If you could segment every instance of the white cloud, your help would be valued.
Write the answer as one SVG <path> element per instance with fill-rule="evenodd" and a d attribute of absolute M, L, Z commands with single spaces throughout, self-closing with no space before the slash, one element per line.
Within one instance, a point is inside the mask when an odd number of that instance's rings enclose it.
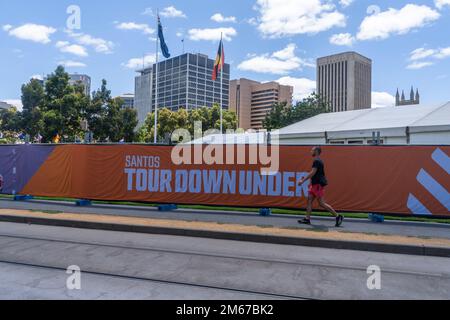
<path fill-rule="evenodd" d="M 8 31 L 10 36 L 13 36 L 19 39 L 31 41 L 38 43 L 46 44 L 51 42 L 50 36 L 57 31 L 56 29 L 48 26 L 28 23 L 16 28 L 13 28 L 8 24 L 5 31 Z"/>
<path fill-rule="evenodd" d="M 386 92 L 372 92 L 372 108 L 391 107 L 395 106 L 395 97 L 392 95 Z"/>
<path fill-rule="evenodd" d="M 425 5 L 408 4 L 399 10 L 392 8 L 390 8 L 386 11 L 379 12 L 366 17 L 361 23 L 357 37 L 358 40 L 362 40 L 385 39 L 389 37 L 393 34 L 405 34 L 415 29 L 423 27 L 432 22 L 439 19 L 440 15 L 437 11 Z"/>
<path fill-rule="evenodd" d="M 36 75 L 32 75 L 30 78 L 30 79 L 43 80 L 43 76 L 38 74 L 34 74 Z"/>
<path fill-rule="evenodd" d="M 154 16 L 154 12 L 153 12 L 152 8 L 149 7 L 145 9 L 142 13 L 142 15 Z"/>
<path fill-rule="evenodd" d="M 234 28 L 230 27 L 228 28 L 221 28 L 191 29 L 188 31 L 189 37 L 190 40 L 197 41 L 205 40 L 208 41 L 216 41 L 220 40 L 221 36 L 222 33 L 223 35 L 223 39 L 226 41 L 231 41 L 233 37 L 237 35 L 237 31 Z"/>
<path fill-rule="evenodd" d="M 293 97 L 295 101 L 300 101 L 304 99 L 313 93 L 316 89 L 316 81 L 305 78 L 296 78 L 287 76 L 281 78 L 276 81 L 282 85 L 286 85 L 293 86 L 294 88 L 294 97 Z"/>
<path fill-rule="evenodd" d="M 219 23 L 223 23 L 228 22 L 235 23 L 236 21 L 236 17 L 233 16 L 225 17 L 220 13 L 215 13 L 211 18 L 211 20 Z"/>
<path fill-rule="evenodd" d="M 311 62 L 306 61 L 300 58 L 295 55 L 296 45 L 290 43 L 287 47 L 279 51 L 269 54 L 257 55 L 249 56 L 249 58 L 238 65 L 238 69 L 245 71 L 249 71 L 261 73 L 267 73 L 284 75 L 290 73 L 291 71 L 298 70 L 305 66 L 314 67 L 315 65 Z"/>
<path fill-rule="evenodd" d="M 450 47 L 434 49 L 427 49 L 422 47 L 411 51 L 409 60 L 411 63 L 407 67 L 407 69 L 416 70 L 424 68 L 435 64 L 431 59 L 439 60 L 444 59 L 450 57 Z"/>
<path fill-rule="evenodd" d="M 177 9 L 173 6 L 170 6 L 165 8 L 160 12 L 161 16 L 168 18 L 186 18 L 186 15 L 181 11 Z"/>
<path fill-rule="evenodd" d="M 60 61 L 59 60 L 58 65 L 61 65 L 67 68 L 82 68 L 87 66 L 86 64 L 81 62 L 70 60 L 66 60 L 64 61 Z"/>
<path fill-rule="evenodd" d="M 116 28 L 120 30 L 135 30 L 142 31 L 143 33 L 148 35 L 153 34 L 155 33 L 155 29 L 149 28 L 151 27 L 147 24 L 140 24 L 133 22 L 127 22 L 125 23 L 120 23 L 116 25 Z"/>
<path fill-rule="evenodd" d="M 21 100 L 19 99 L 4 99 L 6 100 L 1 100 L 8 104 L 16 107 L 18 111 L 22 111 L 23 109 L 23 105 Z"/>
<path fill-rule="evenodd" d="M 332 36 L 331 36 L 329 40 L 331 44 L 337 45 L 340 46 L 352 46 L 356 40 L 350 33 L 341 33 L 339 34 L 335 34 Z"/>
<path fill-rule="evenodd" d="M 340 0 L 339 3 L 341 6 L 345 8 L 352 4 L 355 1 L 353 0 Z"/>
<path fill-rule="evenodd" d="M 258 24 L 258 20 L 256 18 L 252 17 L 253 18 L 246 19 L 245 22 L 247 22 L 249 24 L 253 26 L 257 26 Z"/>
<path fill-rule="evenodd" d="M 149 66 L 150 65 L 154 64 L 156 62 L 156 58 L 155 54 L 150 54 L 140 58 L 133 58 L 131 59 L 127 62 L 122 64 L 123 67 L 134 70 Z"/>
<path fill-rule="evenodd" d="M 295 55 L 296 45 L 292 43 L 288 45 L 284 49 L 277 51 L 272 54 L 273 57 L 276 58 L 283 60 L 287 60 L 296 58 Z"/>
<path fill-rule="evenodd" d="M 435 54 L 435 50 L 431 49 L 419 48 L 411 52 L 410 56 L 410 60 L 412 61 L 424 59 L 434 55 Z"/>
<path fill-rule="evenodd" d="M 270 37 L 278 37 L 295 35 L 300 34 L 313 34 L 328 30 L 334 27 L 344 27 L 346 24 L 346 17 L 336 9 L 335 5 L 328 1 L 318 0 L 258 0 L 255 9 L 259 12 L 260 16 L 258 19 L 258 29 L 264 35 Z"/>
<path fill-rule="evenodd" d="M 13 26 L 8 24 L 3 26 L 2 25 L 2 29 L 7 32 L 13 28 Z"/>
<path fill-rule="evenodd" d="M 435 57 L 439 59 L 443 59 L 449 57 L 450 55 L 450 47 L 446 47 L 448 48 L 442 48 L 438 49 L 435 55 Z"/>
<path fill-rule="evenodd" d="M 96 38 L 88 34 L 79 33 L 75 33 L 69 30 L 67 31 L 66 31 L 69 35 L 71 37 L 77 42 L 82 45 L 90 46 L 93 47 L 96 52 L 101 53 L 108 54 L 112 53 L 112 51 L 114 47 L 114 43 L 101 38 Z"/>
<path fill-rule="evenodd" d="M 407 69 L 414 70 L 416 70 L 421 69 L 426 67 L 431 66 L 435 63 L 427 61 L 421 62 L 417 62 L 417 61 L 412 63 L 407 66 Z"/>
<path fill-rule="evenodd" d="M 86 48 L 80 45 L 74 44 L 70 44 L 69 42 L 63 41 L 57 41 L 56 46 L 61 52 L 65 53 L 69 53 L 78 56 L 83 57 L 87 57 L 88 55 Z"/>
<path fill-rule="evenodd" d="M 442 9 L 445 6 L 450 6 L 450 0 L 435 0 L 435 4 L 438 9 Z"/>

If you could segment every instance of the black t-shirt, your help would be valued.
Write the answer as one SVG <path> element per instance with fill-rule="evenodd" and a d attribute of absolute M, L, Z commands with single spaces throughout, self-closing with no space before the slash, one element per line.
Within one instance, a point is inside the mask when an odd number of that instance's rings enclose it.
<path fill-rule="evenodd" d="M 313 168 L 317 169 L 317 171 L 315 175 L 311 178 L 312 185 L 324 184 L 322 183 L 325 181 L 326 181 L 325 175 L 324 164 L 321 159 L 316 159 L 313 164 Z"/>

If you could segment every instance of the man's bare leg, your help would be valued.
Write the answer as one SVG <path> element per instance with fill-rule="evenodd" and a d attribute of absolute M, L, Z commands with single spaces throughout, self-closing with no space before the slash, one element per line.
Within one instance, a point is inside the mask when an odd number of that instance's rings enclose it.
<path fill-rule="evenodd" d="M 335 209 L 325 202 L 323 198 L 319 198 L 318 201 L 320 206 L 332 214 L 336 219 L 336 227 L 340 227 L 342 225 L 344 218 L 343 216 L 338 214 L 335 210 L 333 210 Z"/>
<path fill-rule="evenodd" d="M 304 219 L 297 221 L 301 224 L 305 224 L 310 225 L 311 223 L 310 218 L 311 220 L 312 209 L 314 200 L 316 199 L 315 196 L 310 195 L 308 198 L 307 211 L 306 217 Z"/>
<path fill-rule="evenodd" d="M 318 199 L 319 204 L 322 208 L 326 210 L 330 213 L 335 217 L 339 216 L 338 215 L 338 214 L 334 209 L 334 208 L 325 202 L 323 198 L 319 198 L 321 199 Z"/>
<path fill-rule="evenodd" d="M 316 197 L 311 195 L 308 197 L 308 201 L 307 210 L 306 219 L 309 220 L 311 219 L 313 205 L 315 198 Z"/>

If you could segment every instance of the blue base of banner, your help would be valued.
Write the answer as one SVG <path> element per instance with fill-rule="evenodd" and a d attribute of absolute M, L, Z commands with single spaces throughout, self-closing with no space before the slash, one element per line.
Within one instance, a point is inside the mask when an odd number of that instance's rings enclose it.
<path fill-rule="evenodd" d="M 375 214 L 369 214 L 369 220 L 375 223 L 383 223 L 385 219 L 383 215 Z"/>
<path fill-rule="evenodd" d="M 15 195 L 14 197 L 14 201 L 25 201 L 34 199 L 34 197 L 30 195 Z"/>
<path fill-rule="evenodd" d="M 270 216 L 272 214 L 272 210 L 269 208 L 263 208 L 261 209 L 260 210 L 260 216 Z"/>
<path fill-rule="evenodd" d="M 80 207 L 90 206 L 92 205 L 92 201 L 88 200 L 81 199 L 83 200 L 77 200 L 75 204 Z"/>
<path fill-rule="evenodd" d="M 158 207 L 158 211 L 165 212 L 176 210 L 178 209 L 178 206 L 174 204 L 166 204 L 164 205 L 159 205 Z"/>

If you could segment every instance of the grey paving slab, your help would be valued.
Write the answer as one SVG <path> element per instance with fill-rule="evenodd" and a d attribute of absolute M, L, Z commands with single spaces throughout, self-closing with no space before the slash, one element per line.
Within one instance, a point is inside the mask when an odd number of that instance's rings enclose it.
<path fill-rule="evenodd" d="M 74 264 L 79 265 L 82 271 L 134 277 L 142 279 L 172 282 L 213 287 L 210 299 L 225 298 L 230 294 L 224 288 L 251 292 L 320 299 L 450 299 L 450 260 L 446 258 L 409 256 L 403 255 L 299 247 L 194 238 L 151 235 L 16 224 L 0 223 L 0 261 L 64 268 Z M 39 273 L 33 277 L 32 270 L 18 268 L 17 279 L 25 275 L 29 281 L 24 283 L 0 281 L 13 296 L 25 290 L 34 290 L 30 284 L 37 283 L 48 276 L 47 272 Z M 94 287 L 85 297 L 102 298 L 101 292 L 112 293 L 105 298 L 115 298 L 113 286 L 130 288 L 130 283 L 102 286 L 102 279 L 93 278 Z M 382 290 L 369 290 L 367 286 L 367 267 L 377 265 L 381 268 Z M 148 294 L 142 292 L 149 285 L 140 283 L 136 291 L 130 290 L 130 297 L 155 298 L 164 297 L 165 288 L 152 287 L 158 293 Z M 179 288 L 177 297 L 188 299 L 195 297 L 202 298 L 202 291 L 192 295 Z M 64 295 L 64 289 L 58 287 L 54 293 Z"/>

